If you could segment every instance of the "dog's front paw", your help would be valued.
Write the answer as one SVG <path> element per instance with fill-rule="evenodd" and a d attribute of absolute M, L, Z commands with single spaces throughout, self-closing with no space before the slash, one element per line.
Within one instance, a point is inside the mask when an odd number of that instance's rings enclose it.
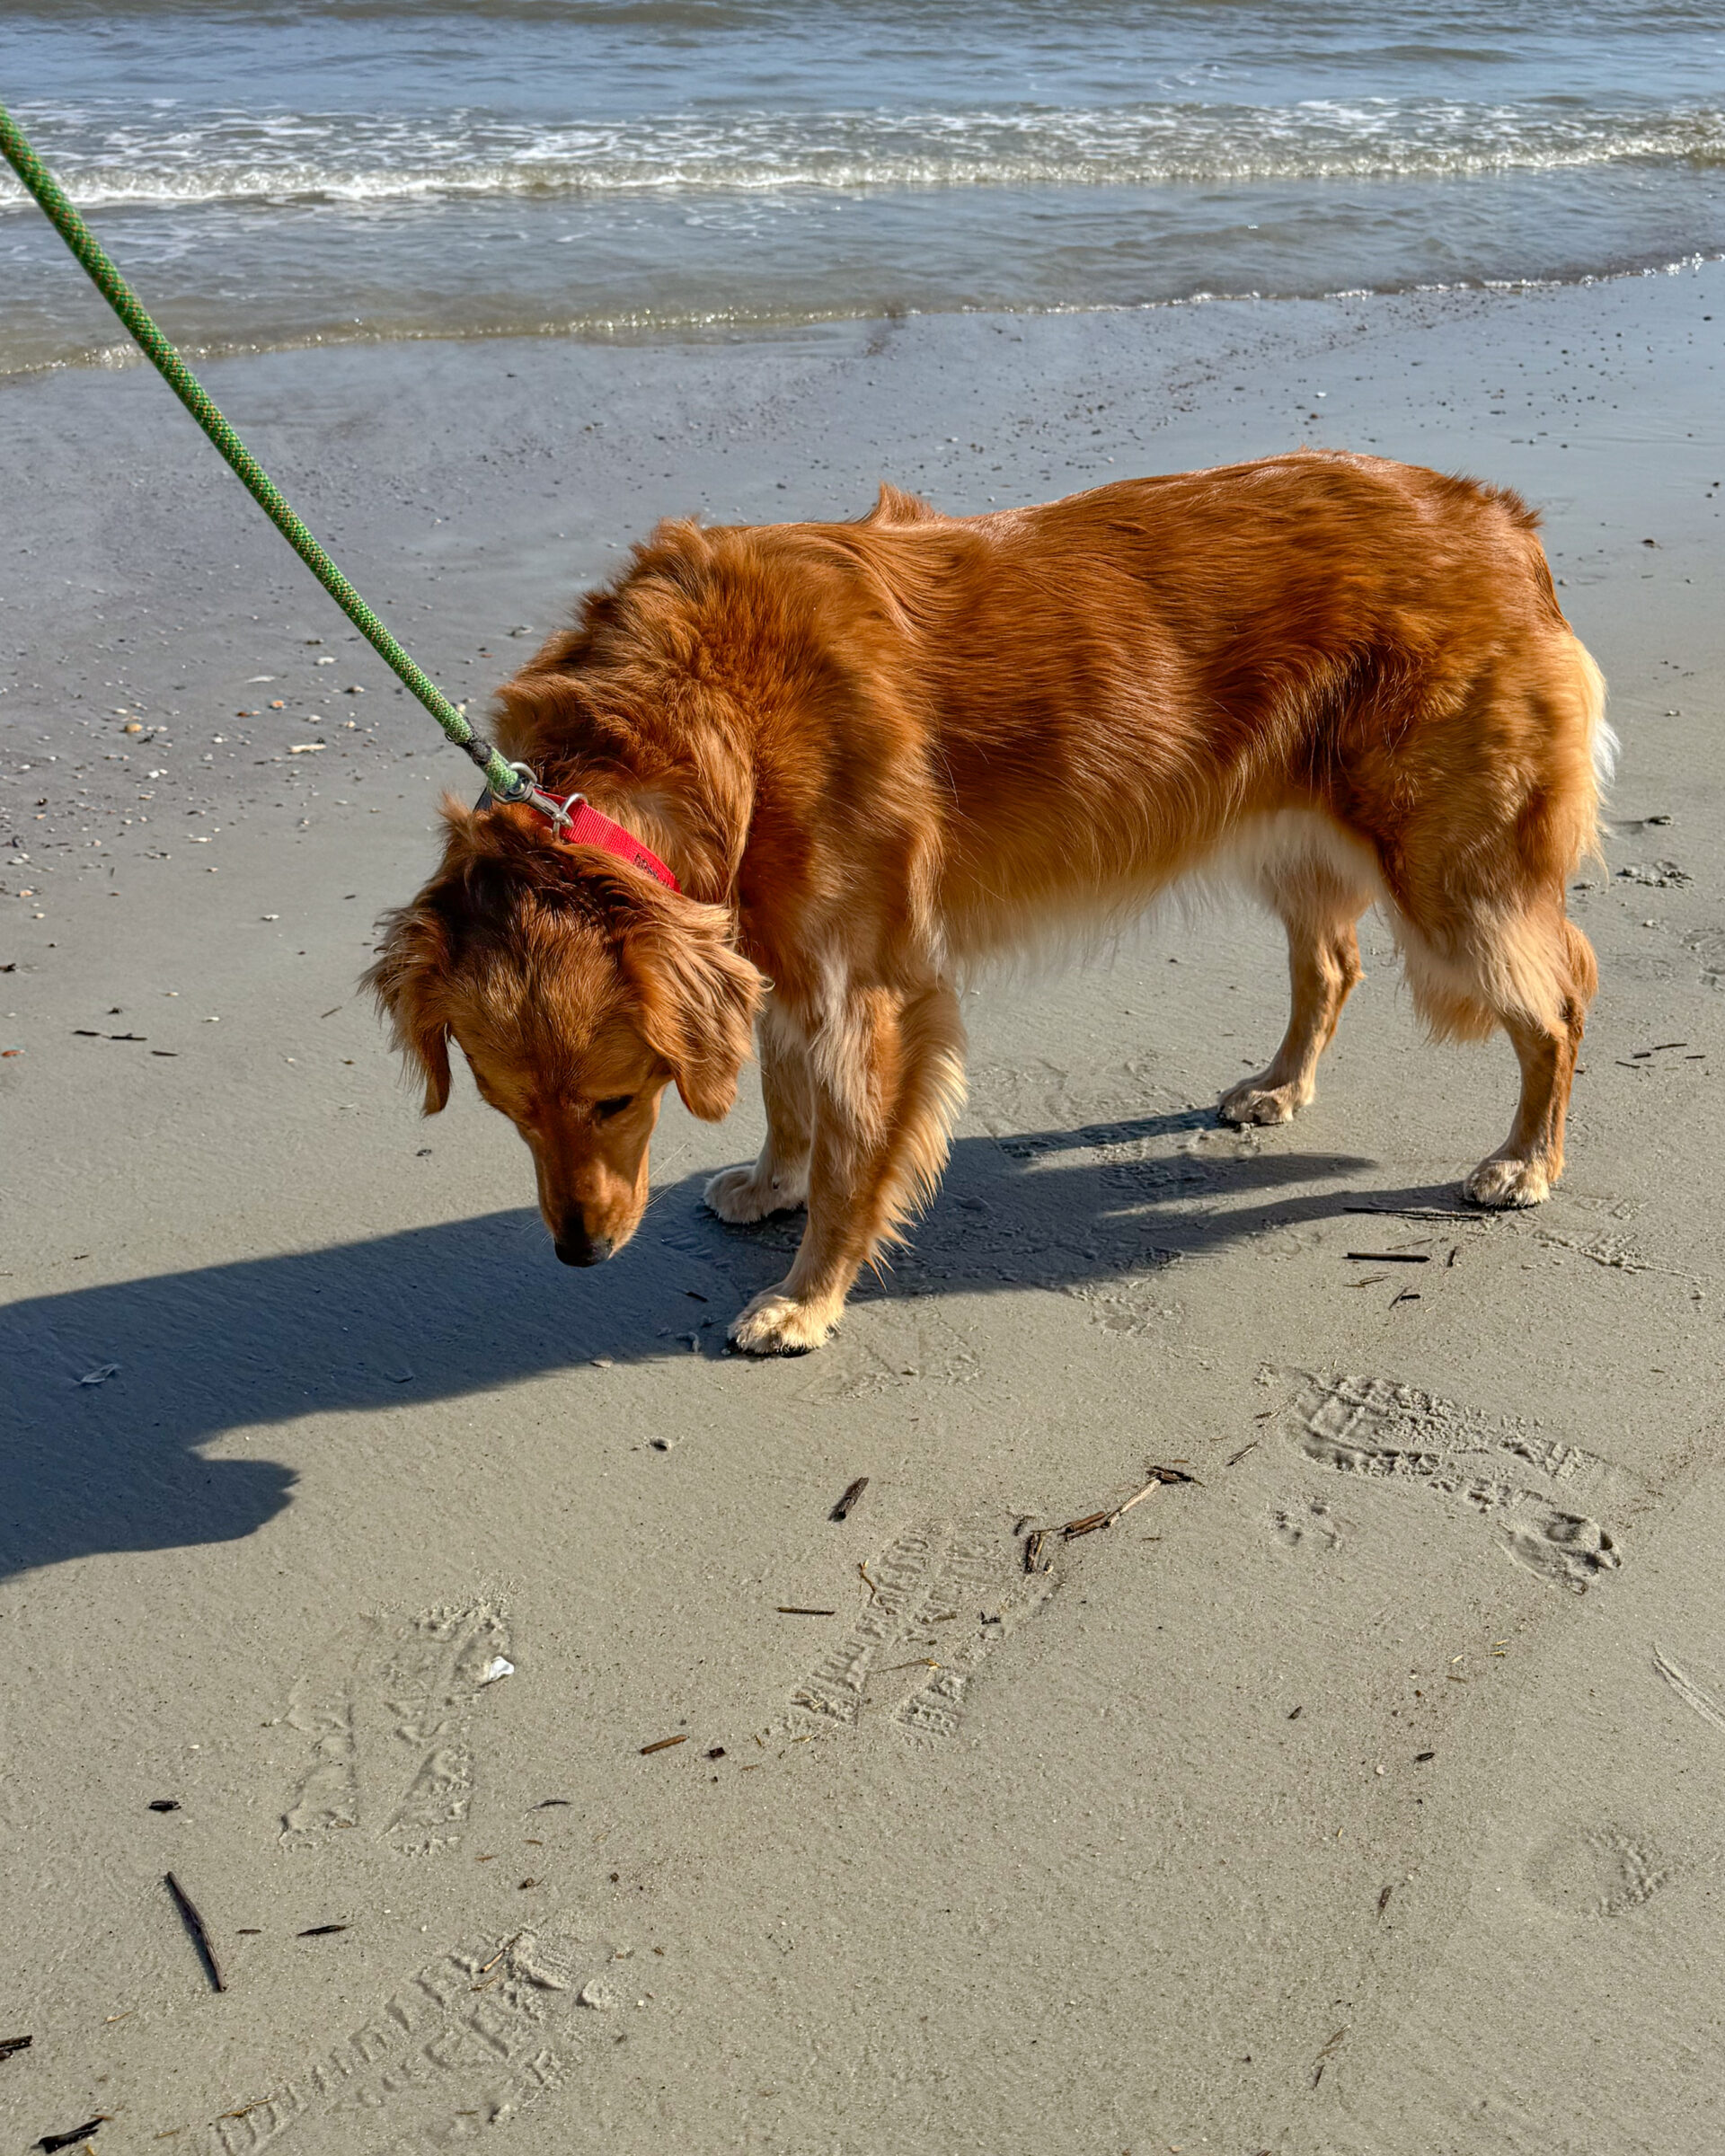
<path fill-rule="evenodd" d="M 1531 1206 L 1542 1203 L 1548 1197 L 1552 1180 L 1544 1162 L 1513 1157 L 1493 1156 L 1481 1162 L 1462 1184 L 1462 1194 L 1468 1202 L 1483 1208 L 1504 1209 Z"/>
<path fill-rule="evenodd" d="M 739 1351 L 759 1356 L 794 1356 L 811 1352 L 823 1345 L 836 1328 L 836 1314 L 815 1304 L 798 1301 L 776 1286 L 755 1296 L 729 1328 L 729 1340 Z"/>
<path fill-rule="evenodd" d="M 1311 1100 L 1312 1092 L 1295 1084 L 1269 1085 L 1261 1075 L 1233 1088 L 1218 1104 L 1217 1115 L 1223 1122 L 1234 1127 L 1281 1125 L 1287 1123 Z"/>
<path fill-rule="evenodd" d="M 764 1180 L 757 1166 L 726 1170 L 713 1176 L 704 1188 L 703 1202 L 719 1218 L 733 1224 L 752 1224 L 776 1214 L 798 1210 L 807 1200 L 802 1181 L 780 1175 Z"/>

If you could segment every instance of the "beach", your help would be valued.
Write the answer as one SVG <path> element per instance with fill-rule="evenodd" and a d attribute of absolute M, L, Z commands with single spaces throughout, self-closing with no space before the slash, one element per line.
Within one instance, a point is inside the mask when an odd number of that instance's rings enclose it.
<path fill-rule="evenodd" d="M 1309 2152 L 1312 2156 L 1701 2156 L 1721 2143 L 1718 1778 L 1725 1757 L 1716 1388 L 1724 844 L 1720 400 L 1725 269 L 1539 288 L 809 324 L 734 342 L 385 341 L 217 362 L 209 386 L 299 509 L 429 670 L 473 710 L 660 515 L 753 520 L 858 515 L 884 479 L 961 513 L 1314 442 L 1511 484 L 1539 507 L 1564 608 L 1607 675 L 1623 752 L 1604 846 L 1570 896 L 1601 965 L 1561 1188 L 1536 1212 L 1463 1215 L 1456 1183 L 1508 1123 L 1511 1053 L 1421 1042 L 1381 922 L 1313 1107 L 1287 1129 L 1223 1130 L 1213 1101 L 1274 1047 L 1285 1013 L 1280 932 L 1244 907 L 1162 915 L 1101 963 L 1017 972 L 967 995 L 972 1091 L 943 1189 L 908 1245 L 818 1356 L 760 1365 L 721 1353 L 730 1315 L 782 1270 L 794 1225 L 728 1231 L 700 1210 L 702 1180 L 759 1142 L 755 1084 L 721 1127 L 666 1110 L 647 1220 L 616 1262 L 583 1275 L 553 1262 L 522 1147 L 462 1077 L 442 1118 L 420 1120 L 357 987 L 377 916 L 427 873 L 437 799 L 475 782 L 299 569 L 153 376 L 74 367 L 0 385 L 5 527 L 0 1114 L 6 1128 L 0 1851 L 13 1948 L 0 1990 L 0 2112 L 20 2148 L 100 2117 L 103 2150 L 509 2151 Z M 223 1991 L 163 1881 L 171 1872 L 204 1920 Z"/>

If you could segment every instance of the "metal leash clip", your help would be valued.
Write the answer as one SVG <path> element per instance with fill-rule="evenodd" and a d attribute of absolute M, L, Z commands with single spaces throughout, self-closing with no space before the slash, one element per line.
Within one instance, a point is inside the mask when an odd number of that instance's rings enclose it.
<path fill-rule="evenodd" d="M 572 820 L 576 807 L 586 804 L 587 797 L 579 791 L 559 798 L 543 788 L 530 764 L 517 761 L 509 765 L 517 777 L 514 788 L 500 796 L 489 782 L 474 805 L 477 811 L 497 805 L 527 804 L 545 817 L 560 834 L 564 833 Z"/>

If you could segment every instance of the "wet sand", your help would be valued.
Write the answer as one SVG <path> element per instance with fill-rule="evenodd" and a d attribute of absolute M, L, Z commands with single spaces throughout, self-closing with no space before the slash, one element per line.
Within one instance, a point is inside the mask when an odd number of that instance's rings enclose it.
<path fill-rule="evenodd" d="M 1310 2152 L 1312 2156 L 1699 2156 L 1720 2146 L 1725 1480 L 1715 1463 L 1724 837 L 1719 399 L 1725 270 L 1534 293 L 849 326 L 792 340 L 673 349 L 438 344 L 280 355 L 209 369 L 216 395 L 364 591 L 453 694 L 483 695 L 653 517 L 851 515 L 885 477 L 960 510 L 1322 441 L 1507 481 L 1541 505 L 1565 606 L 1607 674 L 1624 747 L 1606 853 L 1572 897 L 1602 968 L 1560 1193 L 1532 1215 L 1455 1218 L 1457 1179 L 1508 1127 L 1511 1052 L 1420 1043 L 1381 925 L 1312 1109 L 1285 1131 L 1221 1131 L 1210 1105 L 1280 1034 L 1284 964 L 1273 924 L 1244 910 L 1159 920 L 1108 964 L 998 982 L 969 998 L 973 1093 L 944 1188 L 909 1250 L 815 1358 L 755 1365 L 720 1352 L 730 1311 L 782 1271 L 792 1230 L 727 1231 L 698 1209 L 703 1175 L 755 1150 L 756 1097 L 714 1130 L 668 1109 L 648 1220 L 617 1262 L 584 1276 L 553 1262 L 515 1136 L 462 1085 L 443 1118 L 420 1122 L 354 990 L 376 916 L 423 875 L 435 797 L 469 774 L 298 568 L 151 375 L 70 374 L 0 387 L 4 524 L 0 1032 L 4 1187 L 0 1868 L 13 1945 L 0 1992 L 0 2110 L 21 2147 L 109 2113 L 99 2147 L 418 2152 L 505 2127 L 512 2151 Z M 1119 1504 L 1161 1462 L 1189 1471 L 1101 1533 L 1044 1543 L 1050 1571 L 1025 1570 L 1025 1534 Z M 170 1869 L 203 1914 L 226 1983 L 217 1995 L 162 1880 Z"/>

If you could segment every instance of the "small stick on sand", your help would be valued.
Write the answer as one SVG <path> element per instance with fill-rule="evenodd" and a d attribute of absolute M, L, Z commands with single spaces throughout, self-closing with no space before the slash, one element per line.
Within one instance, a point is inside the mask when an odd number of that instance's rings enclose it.
<path fill-rule="evenodd" d="M 0 2062 L 30 2048 L 33 2043 L 33 2037 L 30 2034 L 5 2039 L 0 2039 Z"/>
<path fill-rule="evenodd" d="M 217 1993 L 225 1993 L 226 1986 L 202 1916 L 171 1871 L 164 1876 L 164 1881 L 181 1916 L 197 1948 L 213 1988 Z"/>
<path fill-rule="evenodd" d="M 518 1931 L 477 1972 L 482 1980 L 470 1987 L 473 1992 L 479 1993 L 490 1988 L 501 1980 L 506 1973 L 499 1965 L 524 1934 Z"/>
<path fill-rule="evenodd" d="M 1348 1215 L 1398 1218 L 1464 1222 L 1474 1226 L 1486 1226 L 1492 1217 L 1490 1214 L 1450 1208 L 1423 1207 L 1405 1207 L 1359 1205 L 1344 1206 L 1341 1211 Z"/>
<path fill-rule="evenodd" d="M 640 1747 L 640 1755 L 647 1756 L 685 1743 L 688 1740 L 686 1735 L 677 1735 Z"/>
<path fill-rule="evenodd" d="M 67 2133 L 46 2135 L 40 2138 L 36 2145 L 38 2149 L 49 2153 L 78 2144 L 90 2139 L 98 2130 L 101 2125 L 109 2121 L 112 2115 L 102 2114 Z"/>
<path fill-rule="evenodd" d="M 1194 1483 L 1196 1478 L 1180 1470 L 1166 1466 L 1157 1466 L 1151 1471 L 1151 1478 L 1145 1486 L 1110 1511 L 1099 1512 L 1066 1524 L 1061 1530 L 1063 1538 L 1068 1540 L 1110 1527 L 1136 1506 L 1165 1484 Z"/>
<path fill-rule="evenodd" d="M 1349 2031 L 1347 2027 L 1336 2032 L 1318 2054 L 1311 2085 L 1314 2089 L 1322 2080 L 1327 2063 Z"/>
<path fill-rule="evenodd" d="M 1035 1574 L 1041 1566 L 1041 1552 L 1046 1539 L 1047 1530 L 1038 1529 L 1029 1535 L 1025 1541 L 1023 1555 L 1023 1569 L 1028 1574 Z"/>
<path fill-rule="evenodd" d="M 794 1605 L 776 1605 L 776 1613 L 803 1616 L 827 1617 L 836 1614 L 836 1608 L 822 1608 Z"/>
<path fill-rule="evenodd" d="M 1064 1539 L 1070 1540 L 1105 1528 L 1112 1524 L 1112 1515 L 1100 1511 L 1066 1523 L 1061 1531 Z"/>
<path fill-rule="evenodd" d="M 845 1521 L 868 1486 L 871 1478 L 863 1475 L 851 1481 L 828 1515 L 831 1521 L 837 1523 Z"/>
<path fill-rule="evenodd" d="M 317 1938 L 343 1932 L 349 1927 L 345 1923 L 327 1923 L 305 1929 L 296 1934 L 300 1938 Z"/>

